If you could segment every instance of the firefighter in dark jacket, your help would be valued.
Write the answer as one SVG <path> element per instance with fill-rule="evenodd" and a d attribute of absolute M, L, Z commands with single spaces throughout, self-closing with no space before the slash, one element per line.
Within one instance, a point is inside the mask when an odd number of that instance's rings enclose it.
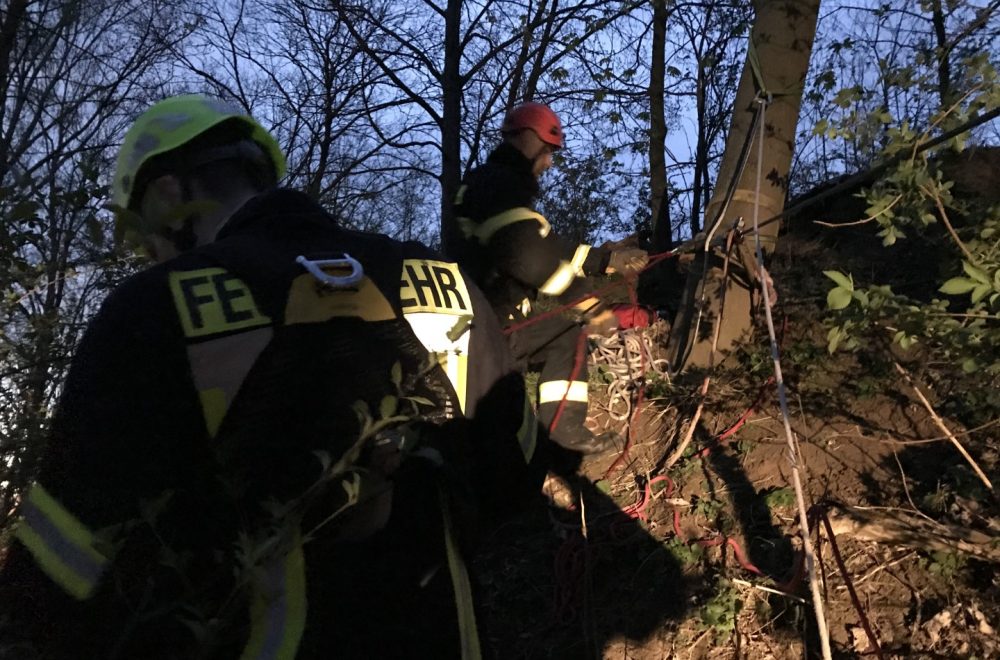
<path fill-rule="evenodd" d="M 512 371 L 498 324 L 483 296 L 455 265 L 420 245 L 346 230 L 306 195 L 274 187 L 284 172 L 284 158 L 274 139 L 249 116 L 215 99 L 191 95 L 165 99 L 140 116 L 125 138 L 112 186 L 123 238 L 141 243 L 159 264 L 129 279 L 109 296 L 80 344 L 54 419 L 41 473 L 22 499 L 13 545 L 0 575 L 0 647 L 20 658 L 475 658 L 481 655 L 466 560 L 477 532 L 537 495 L 544 475 L 543 446 L 519 373 Z"/>
<path fill-rule="evenodd" d="M 550 430 L 551 438 L 564 447 L 584 453 L 600 452 L 613 446 L 615 434 L 594 435 L 586 426 L 588 391 L 584 330 L 576 320 L 558 316 L 532 323 L 534 304 L 539 294 L 554 297 L 562 304 L 586 297 L 588 290 L 582 276 L 617 272 L 633 276 L 649 262 L 646 252 L 635 248 L 613 251 L 588 245 L 570 243 L 553 234 L 549 222 L 533 207 L 539 192 L 538 178 L 552 165 L 552 154 L 564 145 L 563 130 L 558 116 L 544 104 L 529 102 L 518 105 L 507 114 L 500 129 L 504 139 L 481 166 L 472 170 L 466 177 L 455 199 L 455 213 L 463 238 L 455 258 L 485 292 L 503 324 L 518 328 L 510 334 L 511 351 L 523 367 L 541 367 L 538 388 L 539 417 Z M 578 312 L 596 328 L 606 324 L 613 315 L 591 297 L 576 305 Z"/>

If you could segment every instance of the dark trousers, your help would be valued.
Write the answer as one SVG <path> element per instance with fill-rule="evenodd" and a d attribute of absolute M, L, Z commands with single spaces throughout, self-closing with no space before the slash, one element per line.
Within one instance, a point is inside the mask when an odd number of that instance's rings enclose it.
<path fill-rule="evenodd" d="M 584 425 L 587 413 L 587 371 L 586 338 L 580 325 L 568 319 L 557 316 L 544 319 L 516 330 L 508 336 L 511 352 L 521 370 L 539 370 L 538 393 L 538 408 L 540 421 L 547 427 L 553 440 L 560 444 L 569 445 L 576 439 L 589 434 Z M 517 326 L 525 322 L 525 317 L 517 310 L 507 322 L 508 326 Z"/>

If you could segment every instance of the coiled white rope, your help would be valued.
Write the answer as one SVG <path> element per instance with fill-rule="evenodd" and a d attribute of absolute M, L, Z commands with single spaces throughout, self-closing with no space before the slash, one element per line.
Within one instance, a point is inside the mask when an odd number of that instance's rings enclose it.
<path fill-rule="evenodd" d="M 653 348 L 656 344 L 656 327 L 648 328 L 621 330 L 608 337 L 597 335 L 589 336 L 593 346 L 591 353 L 591 360 L 610 381 L 606 386 L 607 403 L 606 408 L 610 419 L 616 422 L 626 421 L 631 418 L 634 390 L 642 385 L 642 379 L 651 377 L 668 378 L 669 361 L 655 356 Z"/>

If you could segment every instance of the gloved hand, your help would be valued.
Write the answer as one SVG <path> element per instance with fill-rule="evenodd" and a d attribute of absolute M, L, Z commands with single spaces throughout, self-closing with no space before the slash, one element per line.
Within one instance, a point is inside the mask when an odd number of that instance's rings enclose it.
<path fill-rule="evenodd" d="M 587 319 L 584 331 L 589 335 L 593 335 L 610 336 L 613 330 L 619 326 L 618 318 L 611 309 L 602 309 L 601 311 Z"/>
<path fill-rule="evenodd" d="M 614 251 L 610 255 L 607 271 L 609 273 L 620 273 L 627 276 L 636 274 L 642 270 L 649 262 L 649 258 L 648 254 L 645 250 L 634 248 L 628 248 Z"/>

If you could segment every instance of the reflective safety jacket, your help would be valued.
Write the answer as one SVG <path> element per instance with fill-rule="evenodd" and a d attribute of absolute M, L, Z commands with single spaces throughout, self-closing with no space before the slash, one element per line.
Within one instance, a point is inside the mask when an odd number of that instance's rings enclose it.
<path fill-rule="evenodd" d="M 456 266 L 420 245 L 344 230 L 304 195 L 281 189 L 253 199 L 231 219 L 215 242 L 136 275 L 110 295 L 80 344 L 55 419 L 41 475 L 22 500 L 15 541 L 0 576 L 0 648 L 36 648 L 44 658 L 211 658 L 478 657 L 470 581 L 462 558 L 475 541 L 475 525 L 487 525 L 537 495 L 544 474 L 542 441 L 519 375 L 511 372 L 504 341 L 483 297 Z"/>
<path fill-rule="evenodd" d="M 530 161 L 514 146 L 504 143 L 490 153 L 485 164 L 472 170 L 466 177 L 455 199 L 455 214 L 464 239 L 456 258 L 486 294 L 503 319 L 526 299 L 533 302 L 539 294 L 558 296 L 568 302 L 584 296 L 589 291 L 579 277 L 603 273 L 607 267 L 610 251 L 585 244 L 574 245 L 557 236 L 544 216 L 533 208 L 540 189 Z"/>

